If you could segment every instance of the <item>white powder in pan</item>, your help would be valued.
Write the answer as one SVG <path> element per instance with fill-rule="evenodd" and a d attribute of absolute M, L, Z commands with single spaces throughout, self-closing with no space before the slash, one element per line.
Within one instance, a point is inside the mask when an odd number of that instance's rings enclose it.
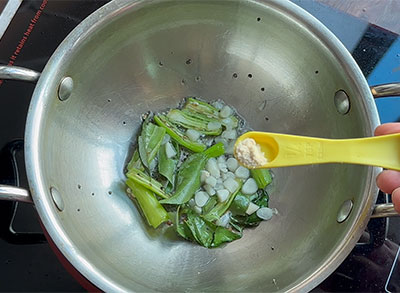
<path fill-rule="evenodd" d="M 256 143 L 254 139 L 250 138 L 247 138 L 237 144 L 235 151 L 235 155 L 238 161 L 239 161 L 244 165 L 250 168 L 254 168 L 262 166 L 266 164 L 267 164 L 268 160 L 265 158 L 264 154 L 261 150 L 260 146 Z"/>

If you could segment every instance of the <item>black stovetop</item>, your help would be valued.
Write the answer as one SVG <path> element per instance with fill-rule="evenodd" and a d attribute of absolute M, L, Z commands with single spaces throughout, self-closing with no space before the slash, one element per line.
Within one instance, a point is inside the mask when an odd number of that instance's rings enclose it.
<path fill-rule="evenodd" d="M 0 259 L 0 291 L 80 291 L 84 290 L 64 269 L 41 234 L 38 218 L 33 206 L 26 204 L 15 204 L 0 201 Z M 90 0 L 63 1 L 57 0 L 24 0 L 0 41 L 0 64 L 11 64 L 26 67 L 41 71 L 49 58 L 59 44 L 72 29 L 88 15 L 108 1 Z M 400 237 L 400 218 L 393 218 L 388 221 L 380 219 L 371 220 L 368 229 L 350 255 L 336 271 L 314 291 L 338 291 L 347 292 L 354 291 L 393 292 L 400 291 L 400 262 L 398 256 Z M 310 0 L 291 0 L 295 3 L 307 10 L 325 24 L 344 44 L 352 54 L 371 85 L 396 81 L 400 83 L 400 39 L 398 35 Z M 23 138 L 26 115 L 34 84 L 11 81 L 0 82 L 0 148 L 9 147 L 20 150 L 22 142 L 16 139 Z M 382 122 L 400 121 L 400 98 L 385 98 L 377 101 L 378 109 Z M 0 183 L 16 184 L 15 178 L 7 156 L 7 152 L 0 152 Z M 19 182 L 21 186 L 27 187 L 23 166 L 23 153 L 17 152 L 17 160 L 21 166 Z M 12 228 L 19 234 L 9 233 L 9 220 L 13 218 Z M 385 201 L 387 196 L 380 194 L 379 201 Z M 4 7 L 4 3 L 0 2 L 0 10 Z"/>

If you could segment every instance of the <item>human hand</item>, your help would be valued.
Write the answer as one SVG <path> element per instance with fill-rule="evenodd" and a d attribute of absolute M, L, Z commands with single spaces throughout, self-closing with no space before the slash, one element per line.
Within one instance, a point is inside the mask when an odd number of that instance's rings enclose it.
<path fill-rule="evenodd" d="M 376 181 L 379 188 L 384 192 L 392 195 L 392 201 L 394 205 L 395 210 L 400 214 L 400 172 L 391 170 L 385 170 L 380 173 L 377 177 Z M 383 135 L 387 134 L 400 133 L 400 123 L 388 123 L 378 126 L 375 130 L 375 136 Z"/>

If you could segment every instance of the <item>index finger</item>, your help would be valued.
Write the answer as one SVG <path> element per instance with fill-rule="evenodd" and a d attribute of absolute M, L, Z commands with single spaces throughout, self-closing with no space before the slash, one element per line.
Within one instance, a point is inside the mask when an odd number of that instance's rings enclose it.
<path fill-rule="evenodd" d="M 376 136 L 389 134 L 400 133 L 400 123 L 387 123 L 381 125 L 376 128 L 374 133 L 375 135 Z"/>

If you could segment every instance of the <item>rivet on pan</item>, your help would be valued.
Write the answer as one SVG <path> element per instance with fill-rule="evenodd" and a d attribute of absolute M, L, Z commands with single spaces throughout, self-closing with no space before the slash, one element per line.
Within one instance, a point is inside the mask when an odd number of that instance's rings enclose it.
<path fill-rule="evenodd" d="M 344 222 L 349 216 L 352 210 L 353 206 L 353 201 L 351 200 L 345 200 L 339 210 L 337 217 L 337 222 L 340 223 Z"/>
<path fill-rule="evenodd" d="M 58 96 L 61 101 L 63 101 L 67 100 L 70 96 L 72 92 L 73 88 L 73 81 L 71 77 L 64 77 L 61 81 L 58 90 Z"/>
<path fill-rule="evenodd" d="M 350 101 L 348 96 L 346 92 L 342 90 L 340 90 L 335 93 L 334 100 L 335 105 L 338 112 L 343 115 L 348 113 L 350 109 Z"/>
<path fill-rule="evenodd" d="M 54 203 L 59 211 L 63 211 L 65 206 L 64 207 L 64 202 L 59 192 L 58 191 L 55 187 L 51 187 L 50 190 L 51 196 Z"/>

